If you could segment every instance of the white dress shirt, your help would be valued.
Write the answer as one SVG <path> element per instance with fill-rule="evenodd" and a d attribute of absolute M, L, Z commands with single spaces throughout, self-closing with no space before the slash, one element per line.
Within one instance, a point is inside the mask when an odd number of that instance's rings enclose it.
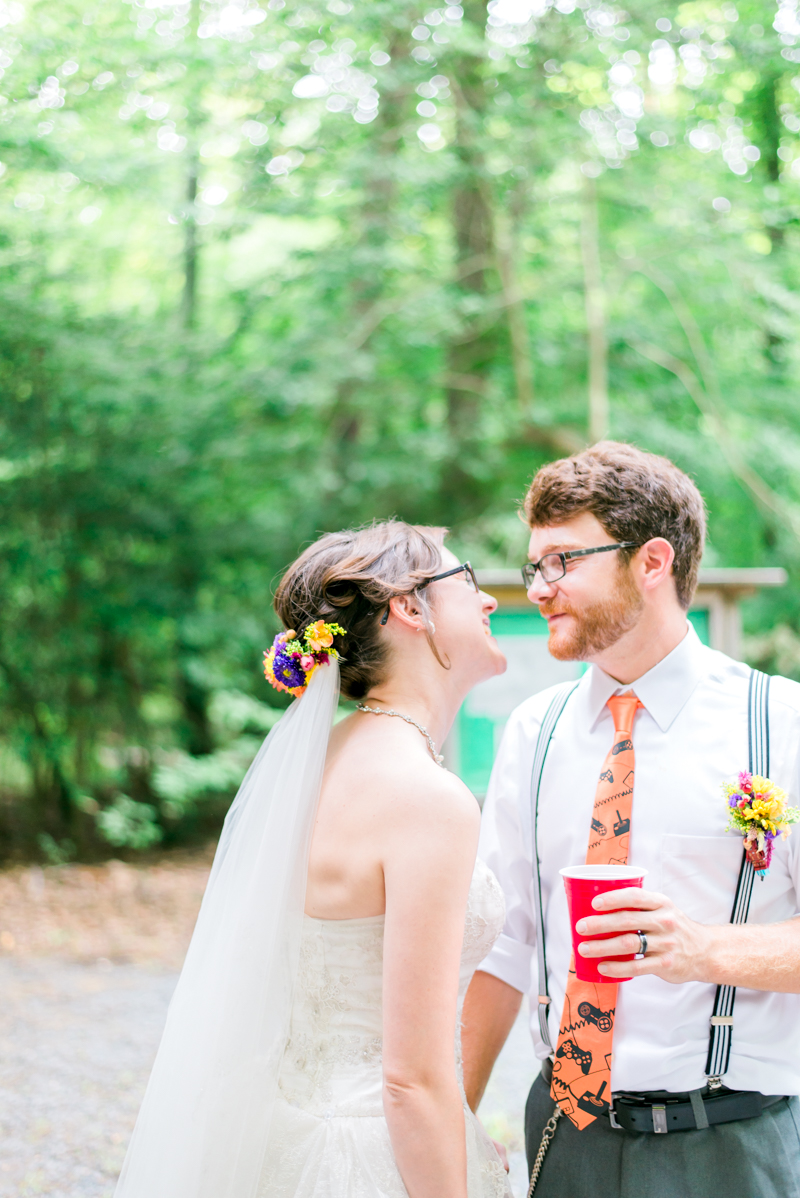
<path fill-rule="evenodd" d="M 667 894 L 690 918 L 709 925 L 729 922 L 742 854 L 741 835 L 725 831 L 727 817 L 722 785 L 748 766 L 747 705 L 748 667 L 702 645 L 691 626 L 685 638 L 666 658 L 636 682 L 624 687 L 596 666 L 589 667 L 570 698 L 555 729 L 543 775 L 539 806 L 538 831 L 550 996 L 549 1025 L 552 1044 L 556 1045 L 571 951 L 567 904 L 559 868 L 584 864 L 598 776 L 613 741 L 613 721 L 606 704 L 611 695 L 633 689 L 643 704 L 634 721 L 635 777 L 628 863 L 648 868 L 644 887 Z M 538 1057 L 549 1055 L 538 1030 L 536 939 L 530 842 L 522 830 L 521 805 L 529 804 L 532 761 L 539 728 L 554 692 L 551 687 L 523 703 L 510 717 L 495 763 L 484 810 L 479 854 L 495 873 L 506 895 L 507 915 L 503 933 L 480 967 L 531 997 L 531 1030 Z M 697 981 L 675 985 L 651 975 L 620 984 L 617 1001 L 611 1082 L 613 1091 L 689 1091 L 705 1084 L 704 1072 L 715 986 Z M 728 1087 L 771 1094 L 800 1094 L 800 995 L 739 989 L 736 995 L 730 1066 L 723 1080 Z M 775 676 L 770 684 L 770 776 L 796 805 L 800 791 L 800 684 Z M 786 841 L 777 839 L 767 879 L 755 881 L 748 923 L 770 923 L 792 918 L 800 909 L 800 824 Z"/>

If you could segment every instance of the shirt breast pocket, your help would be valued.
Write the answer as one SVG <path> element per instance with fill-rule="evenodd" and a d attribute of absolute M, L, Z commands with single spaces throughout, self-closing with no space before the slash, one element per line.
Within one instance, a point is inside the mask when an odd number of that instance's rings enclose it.
<path fill-rule="evenodd" d="M 661 839 L 661 889 L 689 917 L 703 923 L 727 923 L 730 918 L 743 851 L 741 838 L 734 835 L 705 837 L 663 833 Z"/>

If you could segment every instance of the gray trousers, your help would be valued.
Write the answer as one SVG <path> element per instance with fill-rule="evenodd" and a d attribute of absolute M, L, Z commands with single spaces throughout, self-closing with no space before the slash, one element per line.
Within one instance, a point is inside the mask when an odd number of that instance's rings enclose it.
<path fill-rule="evenodd" d="M 761 1117 L 713 1126 L 703 1130 L 687 1130 L 659 1135 L 612 1129 L 608 1120 L 601 1117 L 581 1132 L 565 1117 L 560 1118 L 541 1171 L 534 1198 L 800 1198 L 800 1102 L 797 1097 L 783 1100 L 765 1109 Z M 526 1150 L 529 1172 L 538 1150 L 544 1126 L 556 1109 L 543 1078 L 537 1076 L 528 1098 L 525 1115 Z"/>

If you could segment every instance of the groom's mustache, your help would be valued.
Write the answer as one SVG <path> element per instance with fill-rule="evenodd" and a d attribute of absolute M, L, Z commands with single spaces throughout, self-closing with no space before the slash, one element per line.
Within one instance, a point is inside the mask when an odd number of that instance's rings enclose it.
<path fill-rule="evenodd" d="M 567 604 L 562 604 L 557 606 L 555 600 L 546 600 L 539 604 L 539 612 L 545 619 L 555 615 L 566 614 L 574 616 L 579 615 Z"/>

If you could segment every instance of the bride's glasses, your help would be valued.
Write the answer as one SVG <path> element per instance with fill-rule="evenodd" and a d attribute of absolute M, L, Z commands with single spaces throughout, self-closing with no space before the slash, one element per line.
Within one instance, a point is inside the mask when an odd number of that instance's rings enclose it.
<path fill-rule="evenodd" d="M 447 571 L 423 580 L 417 589 L 421 589 L 434 582 L 464 572 L 466 582 L 476 593 L 480 593 L 480 587 L 473 568 L 470 562 L 466 562 Z M 390 611 L 390 607 L 387 607 L 380 621 L 382 626 L 387 623 Z"/>
<path fill-rule="evenodd" d="M 547 554 L 537 562 L 529 562 L 522 566 L 521 571 L 526 589 L 530 589 L 534 583 L 537 571 L 539 571 L 544 582 L 551 583 L 559 580 L 566 575 L 566 563 L 574 559 L 594 554 L 607 552 L 612 550 L 639 547 L 633 542 L 623 542 L 598 547 Z"/>
<path fill-rule="evenodd" d="M 470 562 L 466 562 L 454 568 L 425 580 L 419 585 L 426 586 L 431 583 L 457 574 L 461 572 L 465 572 L 465 580 L 476 592 L 480 592 L 480 588 L 473 568 Z"/>

